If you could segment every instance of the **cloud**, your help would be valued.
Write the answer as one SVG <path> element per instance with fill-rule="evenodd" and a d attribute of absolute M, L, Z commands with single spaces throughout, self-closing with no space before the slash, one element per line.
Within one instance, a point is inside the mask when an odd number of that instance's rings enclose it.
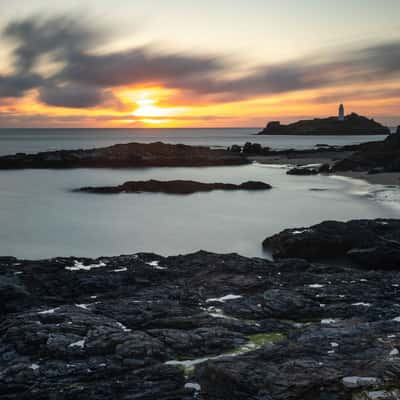
<path fill-rule="evenodd" d="M 39 89 L 39 98 L 43 103 L 57 107 L 72 108 L 90 108 L 98 106 L 100 104 L 109 106 L 114 109 L 119 110 L 125 109 L 125 106 L 113 95 L 112 91 L 100 88 L 101 87 L 92 86 L 85 84 L 70 83 L 63 85 L 47 84 Z"/>
<path fill-rule="evenodd" d="M 24 75 L 18 75 L 4 76 L 0 75 L 0 98 L 15 97 L 19 97 L 24 96 L 25 92 L 38 86 L 42 83 L 42 79 L 39 75 L 35 74 L 28 74 Z"/>
<path fill-rule="evenodd" d="M 329 60 L 326 55 L 316 54 L 278 64 L 259 66 L 236 78 L 226 78 L 241 68 L 228 62 L 223 56 L 201 55 L 190 53 L 168 53 L 157 50 L 151 46 L 134 48 L 100 54 L 98 50 L 106 41 L 106 33 L 95 28 L 90 24 L 65 15 L 46 19 L 34 16 L 27 19 L 8 23 L 2 35 L 13 44 L 14 73 L 0 77 L 0 97 L 21 97 L 26 91 L 36 88 L 39 93 L 39 100 L 45 104 L 58 107 L 81 108 L 107 106 L 117 110 L 125 107 L 112 93 L 113 87 L 151 83 L 188 92 L 198 99 L 202 97 L 219 102 L 241 100 L 257 96 L 271 96 L 275 94 L 347 85 L 364 82 L 379 82 L 397 78 L 400 72 L 400 40 L 362 48 L 332 53 Z M 40 64 L 45 61 L 56 65 L 56 71 L 49 76 L 40 73 Z"/>

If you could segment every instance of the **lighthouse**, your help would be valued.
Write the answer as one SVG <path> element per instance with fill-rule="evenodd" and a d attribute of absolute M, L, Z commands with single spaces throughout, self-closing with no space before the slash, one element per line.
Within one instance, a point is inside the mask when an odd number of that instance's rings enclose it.
<path fill-rule="evenodd" d="M 343 104 L 340 104 L 339 107 L 338 116 L 338 120 L 340 121 L 344 121 L 344 108 Z"/>

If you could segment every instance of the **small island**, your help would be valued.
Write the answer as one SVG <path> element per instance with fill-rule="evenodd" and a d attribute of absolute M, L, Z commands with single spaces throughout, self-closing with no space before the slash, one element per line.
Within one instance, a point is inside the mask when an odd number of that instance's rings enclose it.
<path fill-rule="evenodd" d="M 139 193 L 143 192 L 175 194 L 186 195 L 198 192 L 209 192 L 215 190 L 221 190 L 228 191 L 239 190 L 254 191 L 271 189 L 271 185 L 263 182 L 253 181 L 248 181 L 239 185 L 226 183 L 206 183 L 187 180 L 157 181 L 159 180 L 150 180 L 146 181 L 130 181 L 118 186 L 94 187 L 84 187 L 77 190 L 77 191 L 82 192 L 102 194 L 131 193 Z"/>
<path fill-rule="evenodd" d="M 339 107 L 339 112 L 338 117 L 318 118 L 310 120 L 302 120 L 286 125 L 282 124 L 278 121 L 270 121 L 267 125 L 258 135 L 390 135 L 389 128 L 373 120 L 354 113 L 344 116 L 344 108 L 342 104 Z"/>

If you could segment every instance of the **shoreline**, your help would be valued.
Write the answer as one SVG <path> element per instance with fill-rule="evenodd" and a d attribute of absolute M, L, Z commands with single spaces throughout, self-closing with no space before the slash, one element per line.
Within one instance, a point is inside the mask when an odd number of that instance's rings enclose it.
<path fill-rule="evenodd" d="M 303 166 L 317 164 L 329 164 L 347 157 L 353 152 L 343 151 L 345 152 L 336 152 L 306 153 L 288 156 L 283 155 L 265 156 L 253 156 L 247 158 L 250 160 L 261 164 L 270 165 L 278 165 Z M 370 174 L 366 171 L 337 171 L 334 175 L 363 180 L 370 184 L 376 185 L 393 186 L 400 186 L 400 172 L 385 172 L 374 174 Z"/>

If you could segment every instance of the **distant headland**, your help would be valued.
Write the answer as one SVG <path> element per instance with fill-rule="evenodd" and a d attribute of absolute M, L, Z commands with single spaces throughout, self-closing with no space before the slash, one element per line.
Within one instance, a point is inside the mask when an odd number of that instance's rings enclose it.
<path fill-rule="evenodd" d="M 386 135 L 390 134 L 390 129 L 373 120 L 354 113 L 345 116 L 342 103 L 339 107 L 338 117 L 321 118 L 309 120 L 301 120 L 290 124 L 284 125 L 277 121 L 270 121 L 262 131 L 257 134 L 262 135 L 381 135 Z"/>

